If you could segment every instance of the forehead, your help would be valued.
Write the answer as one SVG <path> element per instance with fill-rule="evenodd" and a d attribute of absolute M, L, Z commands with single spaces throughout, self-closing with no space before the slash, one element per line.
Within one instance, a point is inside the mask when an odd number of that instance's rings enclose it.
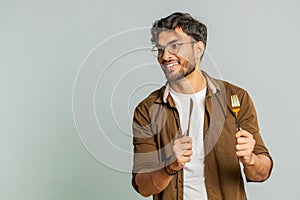
<path fill-rule="evenodd" d="M 189 36 L 185 33 L 179 28 L 174 29 L 176 30 L 164 30 L 159 34 L 157 42 L 158 45 L 166 46 L 169 43 L 173 41 L 184 41 L 190 38 L 190 36 Z"/>

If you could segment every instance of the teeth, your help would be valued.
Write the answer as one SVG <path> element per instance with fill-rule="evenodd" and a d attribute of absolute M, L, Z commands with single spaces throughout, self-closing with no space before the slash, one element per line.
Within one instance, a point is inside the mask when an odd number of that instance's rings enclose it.
<path fill-rule="evenodd" d="M 179 63 L 170 63 L 172 64 L 168 64 L 167 67 L 172 67 L 178 64 Z"/>

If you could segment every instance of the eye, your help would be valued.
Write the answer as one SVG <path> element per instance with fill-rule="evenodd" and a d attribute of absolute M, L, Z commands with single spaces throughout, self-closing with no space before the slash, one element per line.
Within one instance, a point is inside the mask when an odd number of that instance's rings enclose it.
<path fill-rule="evenodd" d="M 172 43 L 174 44 L 170 44 L 170 50 L 175 51 L 177 50 L 179 45 L 176 43 Z"/>
<path fill-rule="evenodd" d="M 159 54 L 162 54 L 164 51 L 164 47 L 157 47 L 157 50 Z"/>

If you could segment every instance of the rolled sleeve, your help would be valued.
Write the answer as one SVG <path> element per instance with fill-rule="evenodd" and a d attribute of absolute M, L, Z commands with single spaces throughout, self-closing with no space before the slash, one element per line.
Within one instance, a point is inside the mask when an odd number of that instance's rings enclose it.
<path fill-rule="evenodd" d="M 241 97 L 241 109 L 239 115 L 239 119 L 242 128 L 252 134 L 254 139 L 255 139 L 256 143 L 254 147 L 253 153 L 257 155 L 260 154 L 267 156 L 270 160 L 271 162 L 271 166 L 268 177 L 270 176 L 273 166 L 273 160 L 267 148 L 264 143 L 260 133 L 255 107 L 251 98 L 247 92 L 244 92 L 242 96 Z M 246 180 L 249 181 L 251 180 Z"/>
<path fill-rule="evenodd" d="M 133 135 L 134 155 L 132 175 L 132 184 L 134 188 L 138 191 L 137 186 L 135 182 L 135 177 L 137 173 L 148 172 L 156 170 L 159 166 L 158 149 L 155 140 L 155 135 L 151 128 L 151 122 L 148 110 L 142 103 L 135 109 L 133 121 Z"/>

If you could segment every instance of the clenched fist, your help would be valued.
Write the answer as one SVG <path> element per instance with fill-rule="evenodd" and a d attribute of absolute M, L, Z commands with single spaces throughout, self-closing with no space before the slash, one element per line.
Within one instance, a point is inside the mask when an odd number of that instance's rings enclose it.
<path fill-rule="evenodd" d="M 254 163 L 254 156 L 253 152 L 255 143 L 256 143 L 254 139 L 253 138 L 252 134 L 244 130 L 241 130 L 237 132 L 235 136 L 236 136 L 236 154 L 237 156 L 244 165 L 253 165 Z"/>
<path fill-rule="evenodd" d="M 173 152 L 175 156 L 175 161 L 171 164 L 171 168 L 176 171 L 181 169 L 184 167 L 185 163 L 189 162 L 191 160 L 192 150 L 192 141 L 191 137 L 184 135 L 183 137 L 177 138 L 174 142 L 173 148 Z"/>

